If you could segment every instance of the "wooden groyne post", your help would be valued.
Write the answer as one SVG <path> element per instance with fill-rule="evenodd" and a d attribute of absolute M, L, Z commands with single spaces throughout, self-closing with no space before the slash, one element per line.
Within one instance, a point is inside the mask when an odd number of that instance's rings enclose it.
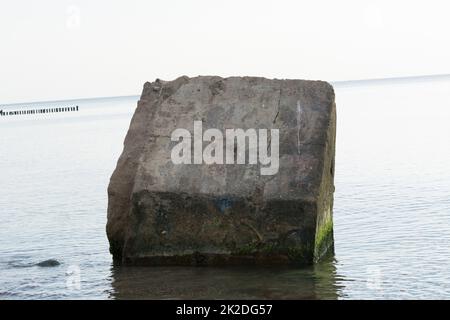
<path fill-rule="evenodd" d="M 9 116 L 26 115 L 45 114 L 54 113 L 71 112 L 75 112 L 79 111 L 79 106 L 77 105 L 77 106 L 69 107 L 65 107 L 43 108 L 33 109 L 11 110 L 6 110 L 6 111 L 2 109 L 0 111 L 0 116 Z"/>

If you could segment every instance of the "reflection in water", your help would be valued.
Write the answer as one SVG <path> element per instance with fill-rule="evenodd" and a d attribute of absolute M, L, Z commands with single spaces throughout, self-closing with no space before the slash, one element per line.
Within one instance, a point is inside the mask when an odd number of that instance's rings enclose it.
<path fill-rule="evenodd" d="M 254 267 L 229 267 L 225 268 L 209 267 L 112 267 L 111 271 L 112 277 L 112 286 L 109 298 L 122 299 L 254 299 L 337 299 L 340 295 L 342 281 L 336 274 L 335 261 L 330 258 L 315 266 L 306 268 Z"/>

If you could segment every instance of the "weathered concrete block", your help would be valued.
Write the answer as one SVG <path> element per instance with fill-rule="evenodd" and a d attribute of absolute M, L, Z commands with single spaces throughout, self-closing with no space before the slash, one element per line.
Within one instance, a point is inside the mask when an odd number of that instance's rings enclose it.
<path fill-rule="evenodd" d="M 123 152 L 119 159 L 108 189 L 109 198 L 107 232 L 110 243 L 110 249 L 115 261 L 130 264 L 161 265 L 261 264 L 282 263 L 311 264 L 333 248 L 332 217 L 336 118 L 333 88 L 327 82 L 296 80 L 273 80 L 251 77 L 238 77 L 224 78 L 208 76 L 192 78 L 184 77 L 168 82 L 158 80 L 152 83 L 146 83 L 125 140 Z M 205 149 L 213 139 L 198 143 L 195 139 L 194 122 L 202 127 L 203 133 L 208 129 L 215 128 L 226 136 L 227 129 L 256 129 L 259 141 L 268 140 L 267 150 L 275 154 L 275 135 L 262 136 L 264 129 L 279 129 L 279 167 L 273 166 L 272 174 L 262 171 L 270 166 L 260 161 L 252 163 L 250 154 L 254 151 L 249 143 L 246 150 L 246 164 L 226 163 L 226 153 L 236 152 L 230 159 L 238 163 L 239 149 L 227 149 L 226 141 L 214 151 L 223 150 L 224 164 L 206 164 L 204 159 L 195 159 L 196 148 Z M 171 139 L 174 129 L 186 128 L 192 135 L 185 139 L 193 160 L 191 164 L 175 164 L 170 154 L 180 143 Z"/>

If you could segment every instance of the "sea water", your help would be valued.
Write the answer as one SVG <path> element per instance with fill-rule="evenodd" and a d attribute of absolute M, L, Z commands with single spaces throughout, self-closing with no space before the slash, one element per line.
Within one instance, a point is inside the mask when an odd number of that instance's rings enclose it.
<path fill-rule="evenodd" d="M 63 101 L 1 106 L 2 110 L 13 110 L 79 106 L 78 112 L 68 112 L 0 117 L 0 299 L 40 299 L 197 298 L 351 299 L 402 298 L 450 298 L 450 79 L 439 80 L 335 83 L 338 120 L 336 154 L 334 220 L 335 256 L 312 267 L 303 268 L 277 267 L 188 268 L 184 267 L 164 267 L 150 268 L 113 266 L 105 231 L 107 202 L 107 185 L 123 147 L 123 142 L 139 96 Z M 52 267 L 40 267 L 35 264 L 48 259 L 56 259 L 62 264 Z"/>

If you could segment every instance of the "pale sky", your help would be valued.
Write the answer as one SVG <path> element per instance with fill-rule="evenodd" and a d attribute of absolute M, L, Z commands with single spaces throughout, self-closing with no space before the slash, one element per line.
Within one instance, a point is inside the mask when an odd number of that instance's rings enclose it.
<path fill-rule="evenodd" d="M 446 1 L 374 1 L 350 0 L 330 1 L 198 0 L 123 0 L 0 0 L 0 104 L 35 101 L 140 94 L 144 82 L 158 78 L 170 80 L 182 75 L 217 75 L 221 76 L 248 75 L 275 78 L 319 79 L 327 81 L 450 73 L 450 18 L 450 3 Z"/>

